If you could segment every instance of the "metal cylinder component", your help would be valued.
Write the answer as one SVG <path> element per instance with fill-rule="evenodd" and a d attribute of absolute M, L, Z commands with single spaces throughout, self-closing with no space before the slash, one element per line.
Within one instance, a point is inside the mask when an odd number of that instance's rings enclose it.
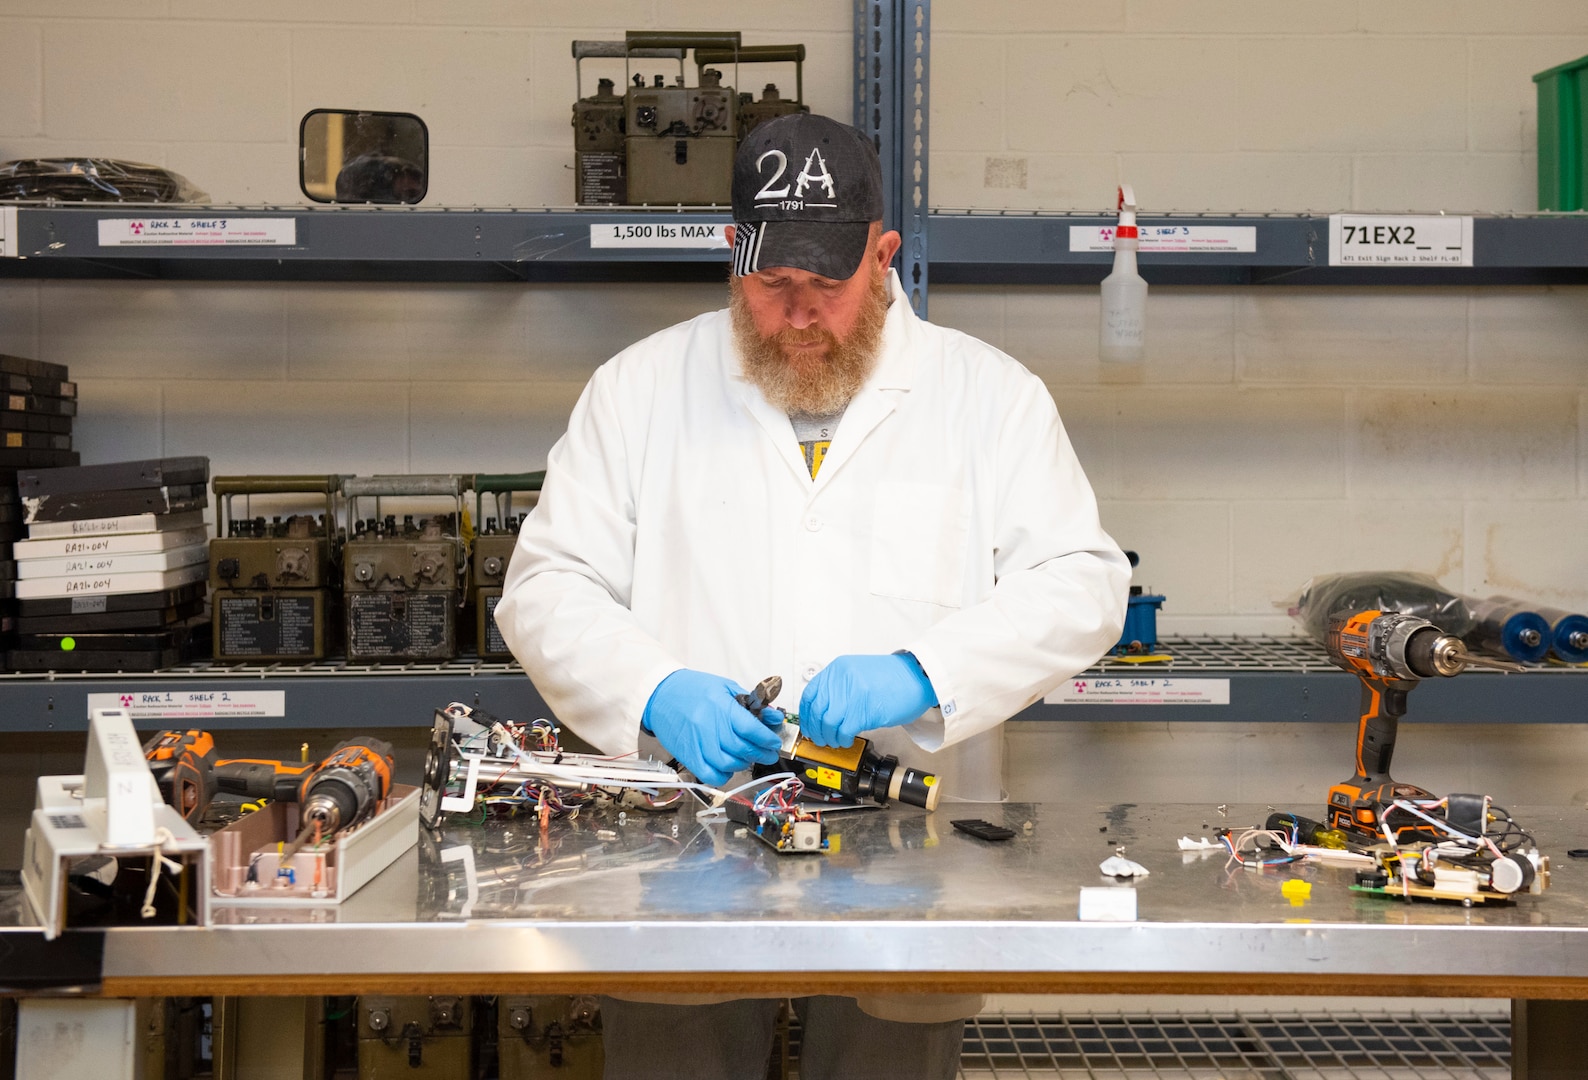
<path fill-rule="evenodd" d="M 1512 854 L 1495 860 L 1492 866 L 1490 884 L 1497 891 L 1503 893 L 1513 893 L 1530 886 L 1536 875 L 1531 861 L 1523 855 Z"/>
<path fill-rule="evenodd" d="M 936 809 L 941 789 L 937 776 L 912 767 L 905 766 L 896 769 L 891 787 L 890 794 L 899 801 L 931 811 Z"/>
<path fill-rule="evenodd" d="M 1507 656 L 1519 662 L 1534 663 L 1542 661 L 1550 649 L 1550 624 L 1530 605 L 1504 597 L 1472 602 L 1470 606 L 1473 623 L 1472 629 L 1462 637 L 1472 651 L 1498 656 Z"/>

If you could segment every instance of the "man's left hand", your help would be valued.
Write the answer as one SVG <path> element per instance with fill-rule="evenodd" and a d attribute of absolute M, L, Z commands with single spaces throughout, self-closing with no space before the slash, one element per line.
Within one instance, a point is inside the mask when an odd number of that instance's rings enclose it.
<path fill-rule="evenodd" d="M 819 745 L 848 748 L 857 735 L 869 730 L 909 723 L 937 704 L 936 694 L 918 662 L 908 652 L 888 655 L 843 655 L 832 661 L 807 685 L 801 697 L 799 712 L 800 732 Z"/>

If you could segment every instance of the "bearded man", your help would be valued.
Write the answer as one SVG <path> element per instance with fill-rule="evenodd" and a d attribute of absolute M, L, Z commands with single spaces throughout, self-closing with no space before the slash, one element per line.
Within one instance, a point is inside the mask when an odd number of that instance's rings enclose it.
<path fill-rule="evenodd" d="M 708 785 L 778 756 L 779 738 L 734 698 L 768 674 L 783 677 L 782 708 L 797 707 L 802 732 L 821 745 L 849 747 L 857 735 L 941 778 L 944 799 L 1001 800 L 1002 722 L 1102 655 L 1119 638 L 1130 575 L 1125 557 L 1100 526 L 1094 497 L 1044 384 L 1010 357 L 971 337 L 918 319 L 890 267 L 901 237 L 882 228 L 882 174 L 875 148 L 859 131 L 822 116 L 792 115 L 759 125 L 738 150 L 734 178 L 730 306 L 659 332 L 619 354 L 594 374 L 550 456 L 540 502 L 523 527 L 496 616 L 507 642 L 561 722 L 609 755 L 634 753 L 648 736 Z M 980 1006 L 975 995 L 802 998 L 801 1077 L 953 1077 L 964 1023 Z M 682 1004 L 603 999 L 608 1076 L 763 1076 L 778 1004 L 774 999 Z"/>

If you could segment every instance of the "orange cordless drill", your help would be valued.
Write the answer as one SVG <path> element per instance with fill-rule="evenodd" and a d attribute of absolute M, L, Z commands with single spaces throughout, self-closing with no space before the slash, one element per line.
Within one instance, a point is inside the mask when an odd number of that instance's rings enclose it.
<path fill-rule="evenodd" d="M 221 759 L 215 763 L 216 789 L 219 793 L 241 796 L 248 799 L 262 799 L 291 802 L 298 800 L 303 778 L 316 767 L 314 763 L 281 761 L 272 759 Z"/>
<path fill-rule="evenodd" d="M 191 823 L 198 822 L 216 794 L 236 795 L 251 799 L 267 799 L 292 802 L 298 799 L 304 776 L 316 767 L 312 764 L 260 759 L 217 759 L 212 733 L 196 730 L 163 730 L 144 744 L 145 756 L 155 776 L 163 797 Z"/>
<path fill-rule="evenodd" d="M 390 792 L 394 762 L 392 746 L 383 740 L 368 738 L 345 741 L 338 745 L 330 755 L 307 772 L 299 787 L 299 834 L 282 852 L 283 863 L 308 842 L 317 843 L 371 816 Z"/>
<path fill-rule="evenodd" d="M 159 787 L 162 797 L 190 823 L 196 825 L 210 804 L 216 791 L 216 762 L 214 741 L 210 733 L 198 730 L 162 730 L 148 740 L 143 747 L 146 759 Z"/>
<path fill-rule="evenodd" d="M 1326 824 L 1358 838 L 1382 839 L 1381 813 L 1397 799 L 1429 799 L 1434 796 L 1417 786 L 1395 782 L 1389 775 L 1399 719 L 1406 711 L 1407 696 L 1422 678 L 1455 676 L 1469 667 L 1520 670 L 1517 665 L 1469 654 L 1460 639 L 1420 617 L 1377 610 L 1368 610 L 1331 617 L 1325 645 L 1333 662 L 1362 680 L 1362 704 L 1356 742 L 1356 774 L 1330 788 Z M 1442 839 L 1444 835 L 1412 814 L 1398 812 L 1383 819 L 1394 832 L 1424 839 Z"/>

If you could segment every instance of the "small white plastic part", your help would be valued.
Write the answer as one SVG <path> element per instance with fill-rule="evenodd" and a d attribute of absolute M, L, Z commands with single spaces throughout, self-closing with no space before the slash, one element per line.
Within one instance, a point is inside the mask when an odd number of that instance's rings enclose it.
<path fill-rule="evenodd" d="M 1116 877 L 1145 877 L 1150 873 L 1147 869 L 1138 863 L 1115 854 L 1102 862 L 1099 868 L 1102 873 Z"/>
<path fill-rule="evenodd" d="M 1524 885 L 1524 872 L 1518 863 L 1508 858 L 1499 858 L 1492 863 L 1490 885 L 1495 891 L 1507 894 L 1515 892 Z"/>
<path fill-rule="evenodd" d="M 1119 217 L 1113 240 L 1114 254 L 1113 269 L 1101 284 L 1101 317 L 1099 358 L 1106 363 L 1141 363 L 1145 355 L 1146 306 L 1147 284 L 1137 271 L 1138 239 L 1135 198 L 1131 185 L 1122 185 L 1118 190 Z"/>
<path fill-rule="evenodd" d="M 1137 917 L 1137 895 L 1134 887 L 1083 887 L 1079 890 L 1078 915 L 1078 921 L 1135 921 Z"/>
<path fill-rule="evenodd" d="M 1436 866 L 1433 871 L 1435 888 L 1453 892 L 1476 894 L 1479 890 L 1480 881 L 1476 871 L 1455 867 Z"/>

